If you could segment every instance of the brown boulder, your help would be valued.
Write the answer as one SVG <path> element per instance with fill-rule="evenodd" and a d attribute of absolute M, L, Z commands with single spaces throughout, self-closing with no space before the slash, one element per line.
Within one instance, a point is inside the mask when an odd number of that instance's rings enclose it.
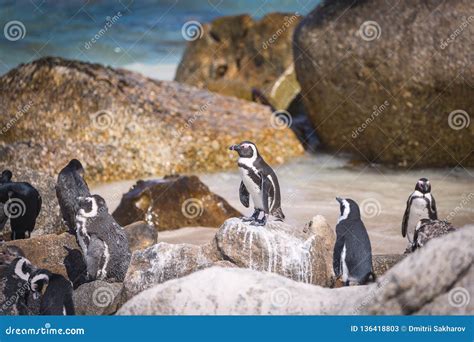
<path fill-rule="evenodd" d="M 141 250 L 149 247 L 157 243 L 158 234 L 156 229 L 152 226 L 143 221 L 139 221 L 131 224 L 124 227 L 127 237 L 130 249 L 133 253 L 136 250 Z"/>
<path fill-rule="evenodd" d="M 226 95 L 230 95 L 250 100 L 252 99 L 252 88 L 262 89 L 276 108 L 287 108 L 290 103 L 299 92 L 300 88 L 295 76 L 291 46 L 293 31 L 302 18 L 298 13 L 271 13 L 258 20 L 253 19 L 250 15 L 242 15 L 222 17 L 216 19 L 209 24 L 203 24 L 202 37 L 190 42 L 178 67 L 175 80 Z"/>
<path fill-rule="evenodd" d="M 474 98 L 473 94 L 474 76 L 472 69 L 472 42 L 473 2 L 469 0 L 454 0 L 443 2 L 436 0 L 407 0 L 391 1 L 359 0 L 353 1 L 336 0 L 324 2 L 307 15 L 295 30 L 294 39 L 294 56 L 296 73 L 301 86 L 305 104 L 323 144 L 335 151 L 341 150 L 351 152 L 370 162 L 380 162 L 407 168 L 419 167 L 474 166 L 474 125 L 470 122 L 473 118 Z"/>
<path fill-rule="evenodd" d="M 88 63 L 57 58 L 42 58 L 27 64 L 23 64 L 0 77 L 0 89 L 9 89 L 0 93 L 0 158 L 8 164 L 43 171 L 55 176 L 59 170 L 73 158 L 80 159 L 87 171 L 87 179 L 90 183 L 152 176 L 159 174 L 221 170 L 236 167 L 227 147 L 242 140 L 251 140 L 258 144 L 262 153 L 270 163 L 281 163 L 303 153 L 303 148 L 289 128 L 275 128 L 270 125 L 271 112 L 267 107 L 254 103 L 212 93 L 174 82 L 153 80 L 133 72 Z"/>
<path fill-rule="evenodd" d="M 139 181 L 123 197 L 113 216 L 120 225 L 124 226 L 140 220 L 145 221 L 159 230 L 177 229 L 181 227 L 194 226 L 218 227 L 228 218 L 242 215 L 221 197 L 211 192 L 208 187 L 195 176 L 168 176 L 160 180 Z"/>

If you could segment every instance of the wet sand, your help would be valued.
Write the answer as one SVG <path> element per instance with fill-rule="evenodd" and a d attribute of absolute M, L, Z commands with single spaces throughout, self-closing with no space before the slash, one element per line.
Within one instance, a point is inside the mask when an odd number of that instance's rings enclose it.
<path fill-rule="evenodd" d="M 457 169 L 395 170 L 367 165 L 351 167 L 348 160 L 330 155 L 321 154 L 317 156 L 306 156 L 274 168 L 279 178 L 282 195 L 282 207 L 289 223 L 301 226 L 318 214 L 323 215 L 333 228 L 336 224 L 339 214 L 339 206 L 334 197 L 338 196 L 351 198 L 358 202 L 372 243 L 374 254 L 395 253 L 402 253 L 406 246 L 406 241 L 401 235 L 401 223 L 407 199 L 419 178 L 424 177 L 431 179 L 432 191 L 437 203 L 439 219 L 444 219 L 448 217 L 455 227 L 459 227 L 474 223 L 474 170 Z M 237 171 L 199 175 L 200 179 L 214 192 L 222 196 L 232 205 L 245 214 L 250 214 L 251 210 L 240 205 L 238 194 L 240 179 Z M 200 228 L 187 228 L 159 233 L 159 240 L 174 243 L 182 242 L 200 244 L 210 240 L 214 235 L 215 229 Z M 93 191 L 102 195 L 106 199 L 111 211 L 118 205 L 122 194 L 126 192 L 136 181 L 124 181 L 93 187 Z"/>

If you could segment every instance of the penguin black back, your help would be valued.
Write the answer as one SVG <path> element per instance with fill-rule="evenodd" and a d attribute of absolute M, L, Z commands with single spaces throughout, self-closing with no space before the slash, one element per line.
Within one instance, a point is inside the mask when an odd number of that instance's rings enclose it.
<path fill-rule="evenodd" d="M 375 278 L 372 269 L 372 254 L 370 240 L 364 224 L 361 219 L 359 207 L 356 202 L 351 199 L 336 198 L 340 205 L 340 216 L 336 228 L 336 243 L 334 247 L 333 260 L 333 266 L 336 277 L 342 276 L 342 279 L 346 285 L 353 284 L 366 284 L 370 277 Z"/>

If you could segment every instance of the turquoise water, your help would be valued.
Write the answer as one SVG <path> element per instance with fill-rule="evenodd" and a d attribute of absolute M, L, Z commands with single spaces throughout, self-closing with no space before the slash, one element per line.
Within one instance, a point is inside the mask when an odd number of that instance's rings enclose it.
<path fill-rule="evenodd" d="M 303 0 L 293 1 L 285 0 L 269 1 L 247 0 L 234 1 L 214 0 L 190 1 L 151 0 L 135 1 L 128 0 L 112 1 L 80 1 L 76 0 L 60 1 L 28 0 L 14 1 L 0 0 L 0 25 L 2 32 L 0 39 L 0 75 L 20 64 L 45 56 L 60 56 L 65 58 L 96 62 L 117 67 L 147 70 L 147 66 L 166 65 L 175 65 L 179 62 L 187 41 L 182 36 L 181 29 L 186 22 L 193 20 L 204 23 L 221 16 L 248 13 L 257 19 L 270 12 L 297 12 L 305 15 L 318 4 L 319 0 Z"/>

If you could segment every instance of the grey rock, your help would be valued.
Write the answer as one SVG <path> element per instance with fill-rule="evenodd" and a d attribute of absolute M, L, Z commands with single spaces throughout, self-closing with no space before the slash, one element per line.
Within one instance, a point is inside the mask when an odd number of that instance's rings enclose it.
<path fill-rule="evenodd" d="M 97 280 L 82 285 L 75 290 L 73 296 L 74 306 L 75 304 L 76 315 L 109 315 L 115 313 L 117 310 L 121 297 L 120 297 L 123 286 L 121 283 L 109 283 L 101 280 Z"/>
<path fill-rule="evenodd" d="M 149 247 L 157 243 L 158 233 L 154 226 L 150 225 L 143 221 L 139 221 L 125 226 L 124 228 L 129 244 L 130 249 L 132 252 L 137 250 L 141 250 Z"/>

